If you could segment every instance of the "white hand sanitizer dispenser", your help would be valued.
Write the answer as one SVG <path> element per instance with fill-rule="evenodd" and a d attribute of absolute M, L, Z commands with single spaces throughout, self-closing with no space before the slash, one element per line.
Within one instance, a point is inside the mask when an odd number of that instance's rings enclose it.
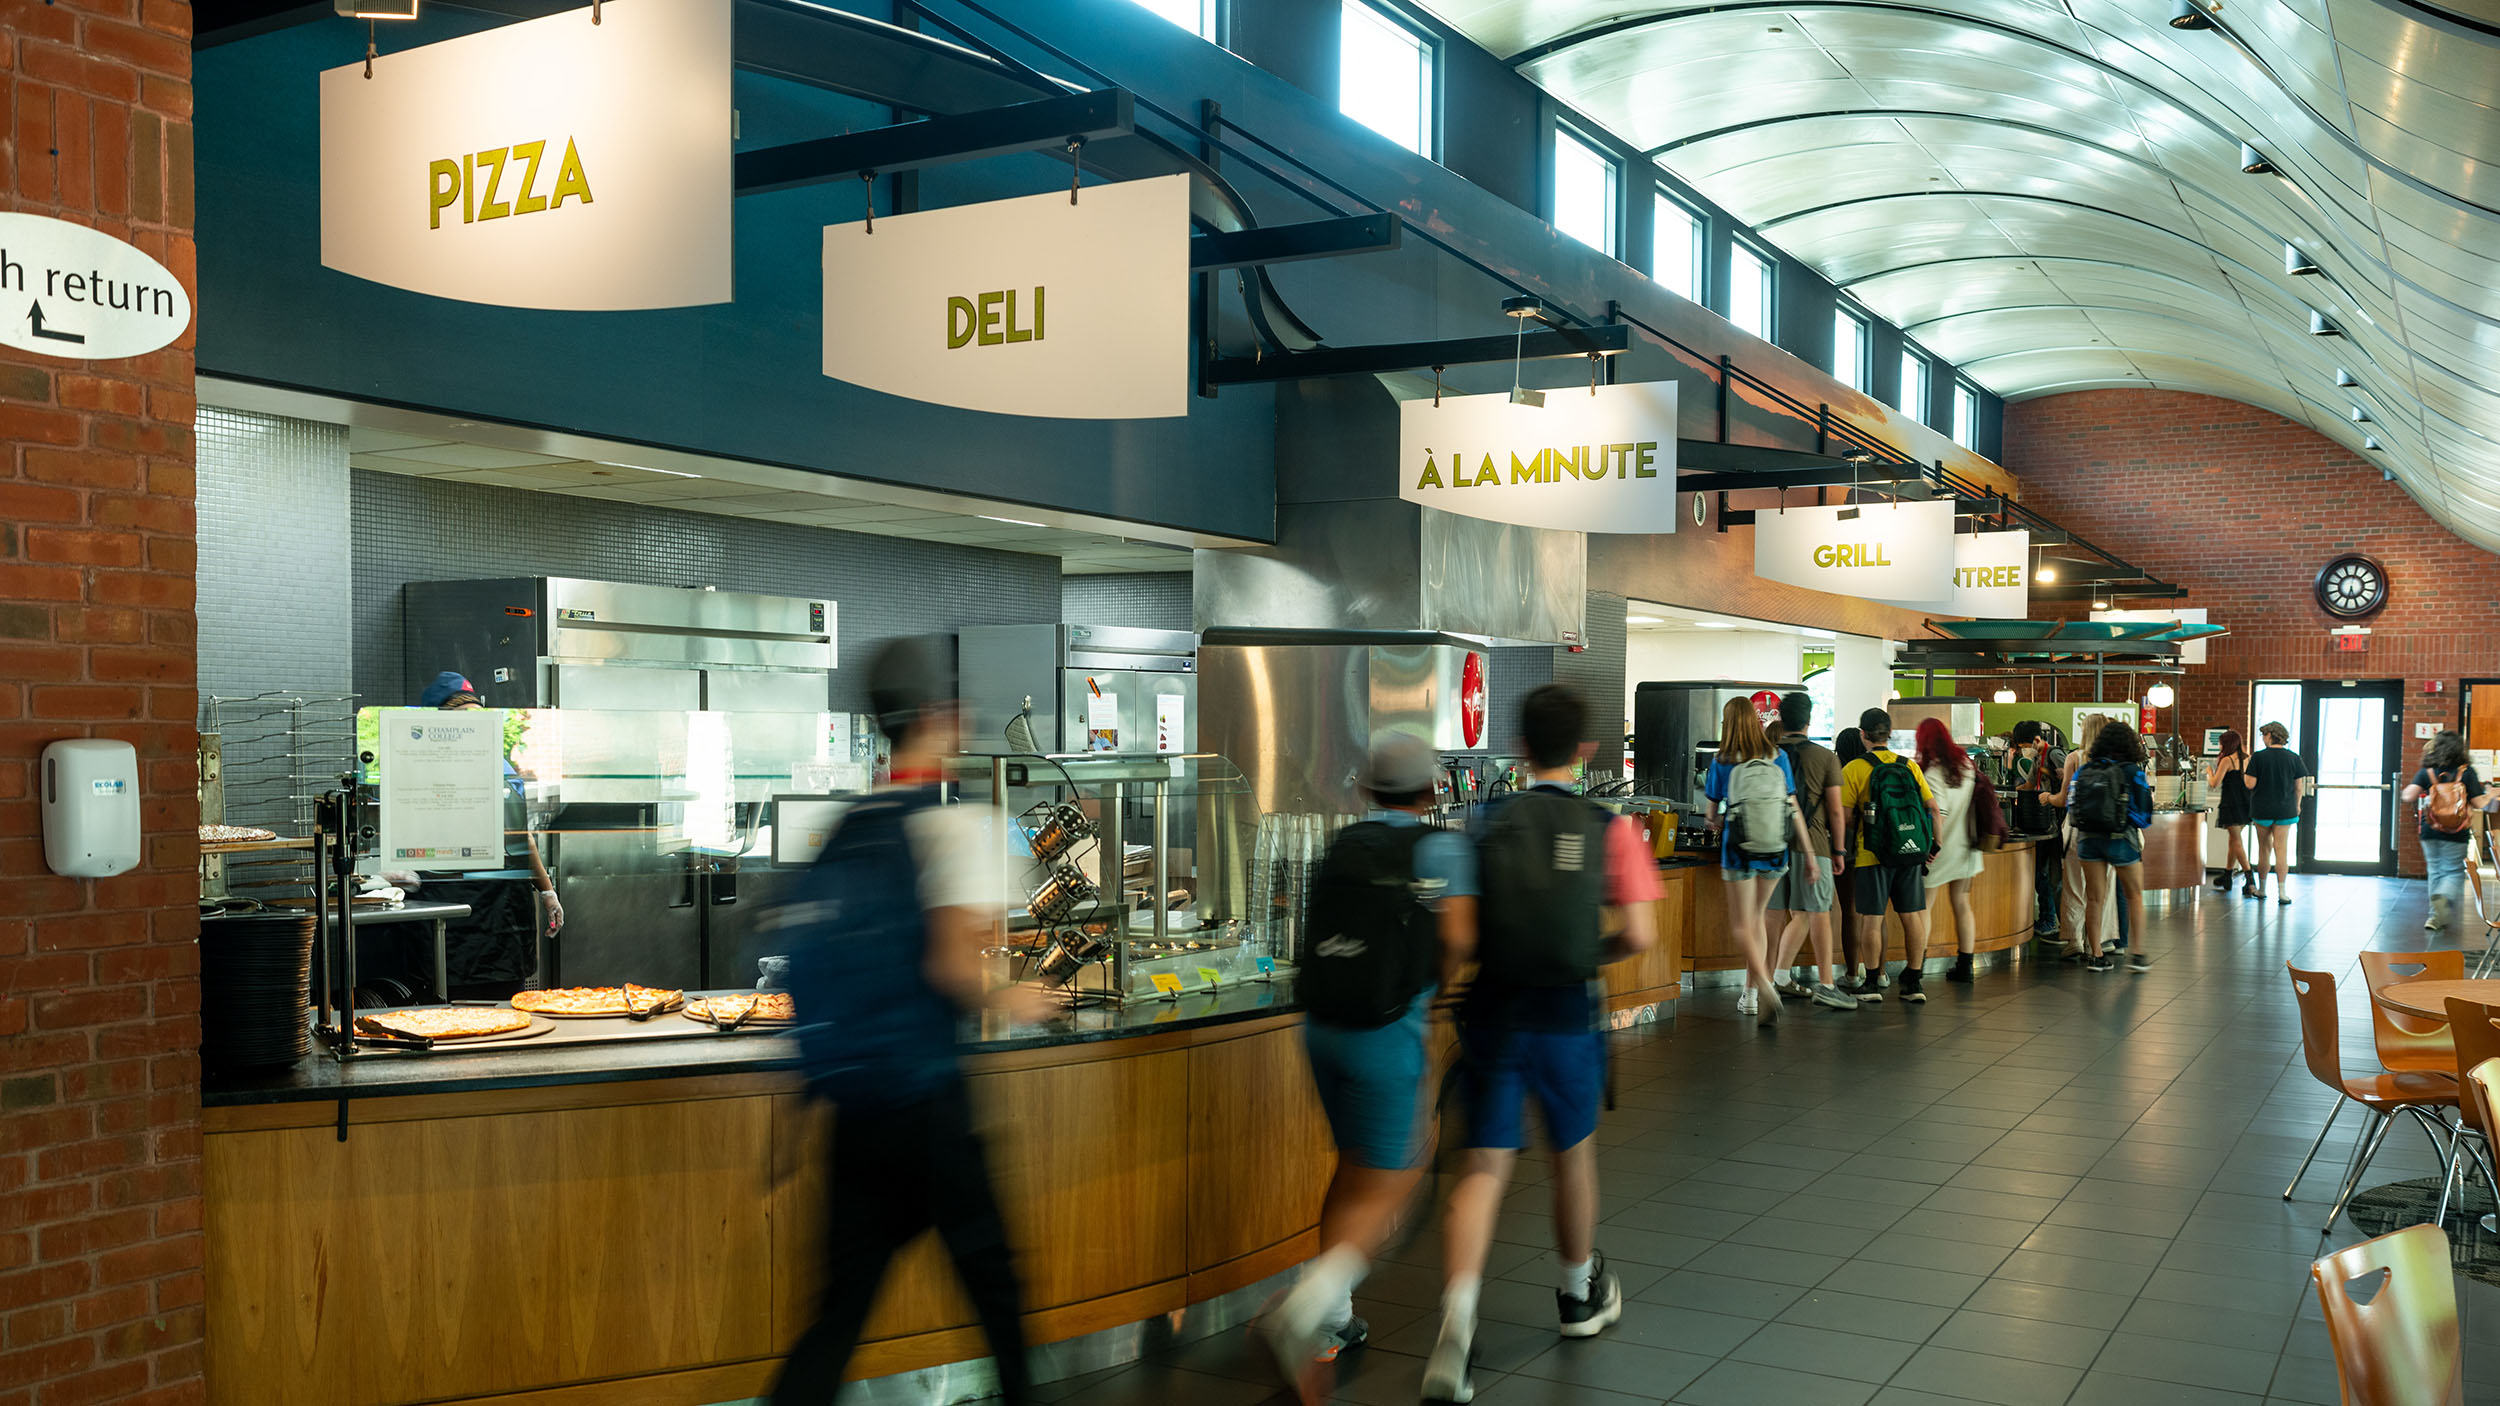
<path fill-rule="evenodd" d="M 47 866 L 60 875 L 84 878 L 112 877 L 135 869 L 142 855 L 141 796 L 135 749 L 129 742 L 83 738 L 53 742 L 42 751 L 40 766 L 42 831 Z"/>

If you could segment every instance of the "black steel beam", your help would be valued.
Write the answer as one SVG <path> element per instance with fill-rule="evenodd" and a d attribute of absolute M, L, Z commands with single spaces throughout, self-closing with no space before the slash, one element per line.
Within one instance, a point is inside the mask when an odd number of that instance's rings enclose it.
<path fill-rule="evenodd" d="M 1402 246 L 1403 219 L 1392 211 L 1197 235 L 1191 241 L 1191 271 L 1199 273 L 1239 266 L 1265 266 L 1346 255 L 1397 250 Z"/>
<path fill-rule="evenodd" d="M 1852 481 L 1849 465 L 1841 464 L 1835 466 L 1817 466 L 1786 470 L 1718 471 L 1701 470 L 1679 474 L 1676 486 L 1679 491 L 1722 492 L 1808 488 L 1827 486 L 1848 486 Z"/>
<path fill-rule="evenodd" d="M 874 172 L 881 175 L 990 156 L 1029 151 L 1061 151 L 1072 138 L 1092 141 L 1131 135 L 1135 129 L 1133 96 L 1123 89 L 1103 89 L 1035 100 L 975 112 L 892 125 L 738 153 L 734 162 L 734 187 L 739 196 L 776 191 Z"/>
<path fill-rule="evenodd" d="M 1628 324 L 1608 324 L 1593 327 L 1532 332 L 1521 338 L 1505 335 L 1355 347 L 1328 347 L 1256 357 L 1221 357 L 1207 368 L 1207 379 L 1214 384 L 1255 384 L 1297 379 L 1402 372 L 1428 368 L 1509 362 L 1515 356 L 1535 360 L 1621 353 L 1631 345 Z M 1569 387 L 1548 392 L 1557 395 L 1569 393 Z"/>

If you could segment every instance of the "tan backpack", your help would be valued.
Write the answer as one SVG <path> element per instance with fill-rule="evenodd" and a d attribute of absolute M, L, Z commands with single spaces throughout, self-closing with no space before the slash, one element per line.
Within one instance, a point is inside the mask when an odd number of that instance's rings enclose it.
<path fill-rule="evenodd" d="M 2469 825 L 2469 802 L 2461 770 L 2451 774 L 2431 773 L 2431 784 L 2428 788 L 2426 814 L 2431 828 L 2445 834 L 2464 835 Z"/>

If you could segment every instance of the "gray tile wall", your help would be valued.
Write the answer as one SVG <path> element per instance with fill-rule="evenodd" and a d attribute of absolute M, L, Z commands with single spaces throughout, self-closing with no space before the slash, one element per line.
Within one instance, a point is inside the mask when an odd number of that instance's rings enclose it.
<path fill-rule="evenodd" d="M 1591 730 L 1599 745 L 1591 764 L 1591 771 L 1618 772 L 1623 764 L 1625 721 L 1621 716 L 1626 660 L 1626 622 L 1623 596 L 1593 592 L 1588 595 L 1583 649 L 1576 653 L 1564 647 L 1513 647 L 1492 649 L 1488 683 L 1491 695 L 1488 748 L 1498 754 L 1510 754 L 1518 748 L 1518 708 L 1527 691 L 1551 681 L 1574 687 L 1589 705 Z"/>
<path fill-rule="evenodd" d="M 268 692 L 344 692 L 350 687 L 349 504 L 346 433 L 340 426 L 201 406 L 197 416 L 199 688 L 203 696 L 230 697 Z"/>
<path fill-rule="evenodd" d="M 1189 571 L 1162 573 L 1068 575 L 1060 580 L 1061 619 L 1066 623 L 1172 630 L 1194 630 L 1193 579 Z"/>
<path fill-rule="evenodd" d="M 832 692 L 836 710 L 865 710 L 863 666 L 875 642 L 897 635 L 973 625 L 1052 622 L 1061 612 L 1059 562 L 1055 558 L 491 487 L 355 470 L 351 482 L 354 535 L 354 683 L 367 703 L 405 703 L 414 698 L 402 659 L 401 585 L 412 581 L 543 575 L 831 598 L 838 602 L 839 661 Z"/>

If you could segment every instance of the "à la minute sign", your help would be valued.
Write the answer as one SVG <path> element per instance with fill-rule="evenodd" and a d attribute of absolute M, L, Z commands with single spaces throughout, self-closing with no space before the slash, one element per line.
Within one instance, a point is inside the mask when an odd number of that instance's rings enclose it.
<path fill-rule="evenodd" d="M 1543 407 L 1514 404 L 1506 393 L 1410 400 L 1401 405 L 1399 492 L 1401 499 L 1455 513 L 1525 526 L 1596 533 L 1672 533 L 1677 522 L 1675 382 L 1598 385 L 1593 394 L 1575 388 L 1548 392 Z"/>

